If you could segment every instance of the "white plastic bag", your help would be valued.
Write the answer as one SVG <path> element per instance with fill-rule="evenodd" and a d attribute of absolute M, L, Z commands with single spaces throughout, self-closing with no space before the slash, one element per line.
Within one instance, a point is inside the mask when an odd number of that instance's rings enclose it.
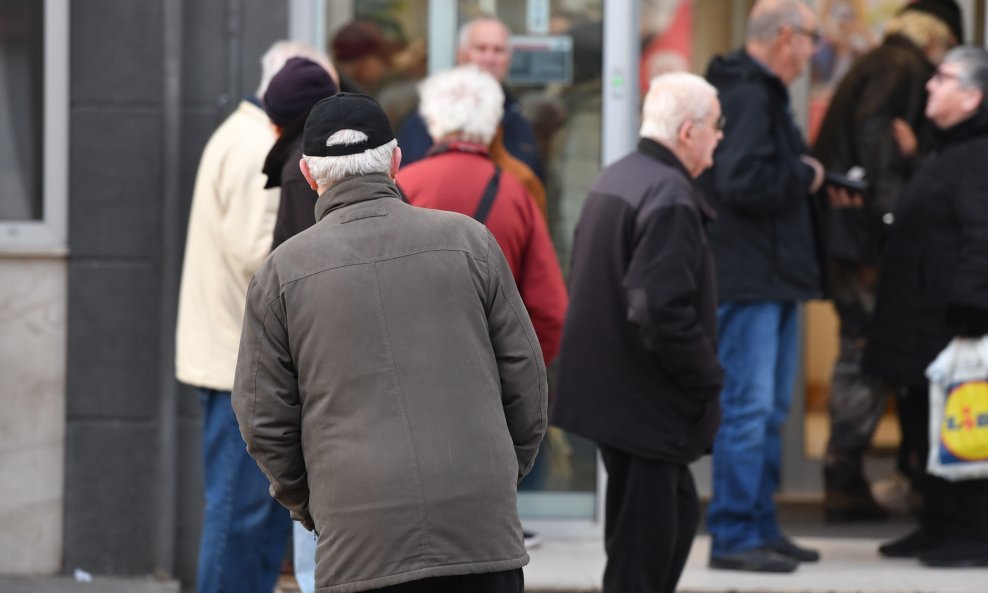
<path fill-rule="evenodd" d="M 927 472 L 952 481 L 988 477 L 988 336 L 980 338 L 954 338 L 926 370 L 929 386 L 930 422 L 929 426 L 930 448 L 927 466 Z"/>

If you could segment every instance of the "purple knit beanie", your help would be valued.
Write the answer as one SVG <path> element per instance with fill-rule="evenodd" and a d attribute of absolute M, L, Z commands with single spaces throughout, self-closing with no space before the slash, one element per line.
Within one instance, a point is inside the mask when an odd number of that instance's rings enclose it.
<path fill-rule="evenodd" d="M 263 98 L 264 109 L 271 121 L 275 124 L 282 127 L 307 114 L 313 105 L 319 101 L 338 92 L 338 88 L 328 73 L 318 64 L 305 58 L 296 57 L 288 60 L 282 68 L 271 80 Z"/>

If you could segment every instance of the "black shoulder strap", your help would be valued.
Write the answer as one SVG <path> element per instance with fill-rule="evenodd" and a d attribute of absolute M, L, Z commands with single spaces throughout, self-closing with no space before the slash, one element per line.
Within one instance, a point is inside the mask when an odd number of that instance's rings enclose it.
<path fill-rule="evenodd" d="M 474 219 L 485 225 L 496 197 L 499 188 L 499 184 L 501 169 L 495 165 L 494 173 L 488 182 L 477 208 L 473 216 Z"/>

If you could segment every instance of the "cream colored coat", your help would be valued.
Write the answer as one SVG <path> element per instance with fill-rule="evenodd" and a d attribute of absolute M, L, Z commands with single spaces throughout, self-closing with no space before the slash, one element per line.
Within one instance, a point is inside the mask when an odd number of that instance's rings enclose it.
<path fill-rule="evenodd" d="M 180 293 L 176 339 L 176 376 L 182 383 L 225 391 L 232 390 L 242 326 L 247 288 L 254 273 L 269 253 L 279 200 L 279 189 L 264 190 L 265 178 L 261 171 L 266 156 L 275 140 L 275 134 L 263 110 L 248 101 L 243 101 L 213 134 L 204 149 L 196 179 L 188 228 Z"/>

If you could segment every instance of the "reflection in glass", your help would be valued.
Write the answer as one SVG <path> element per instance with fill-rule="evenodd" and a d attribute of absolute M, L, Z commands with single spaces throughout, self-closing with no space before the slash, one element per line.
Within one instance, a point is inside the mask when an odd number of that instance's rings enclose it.
<path fill-rule="evenodd" d="M 350 23 L 327 23 L 327 29 L 336 32 L 328 42 L 330 54 L 341 73 L 379 101 L 387 114 L 396 133 L 407 116 L 417 109 L 418 99 L 416 85 L 427 73 L 426 51 L 428 36 L 428 14 L 429 0 L 362 0 L 354 3 L 354 21 Z M 345 31 L 364 33 L 361 35 L 339 38 Z"/>
<path fill-rule="evenodd" d="M 602 8 L 602 0 L 571 0 L 547 3 L 551 8 L 546 20 L 529 14 L 527 1 L 458 0 L 459 23 L 493 12 L 509 26 L 516 43 L 524 42 L 529 50 L 541 52 L 534 40 L 547 35 L 556 41 L 543 43 L 546 53 L 536 56 L 531 53 L 522 56 L 531 65 L 551 66 L 558 63 L 559 68 L 525 68 L 525 64 L 512 63 L 512 71 L 525 74 L 511 77 L 515 82 L 506 88 L 520 103 L 523 115 L 534 131 L 547 197 L 547 221 L 564 273 L 567 269 L 573 231 L 588 190 L 601 169 L 601 136 Z M 533 472 L 521 483 L 519 507 L 524 517 L 592 519 L 596 508 L 597 471 L 595 446 L 587 440 L 550 427 Z M 528 25 L 535 22 L 546 24 L 545 30 L 530 30 Z M 547 52 L 571 51 L 569 57 Z M 550 374 L 550 394 L 554 384 Z M 516 84 L 521 77 L 526 84 Z"/>
<path fill-rule="evenodd" d="M 0 4 L 0 220 L 40 220 L 43 214 L 41 165 L 43 100 L 43 3 L 39 0 L 2 0 Z"/>

